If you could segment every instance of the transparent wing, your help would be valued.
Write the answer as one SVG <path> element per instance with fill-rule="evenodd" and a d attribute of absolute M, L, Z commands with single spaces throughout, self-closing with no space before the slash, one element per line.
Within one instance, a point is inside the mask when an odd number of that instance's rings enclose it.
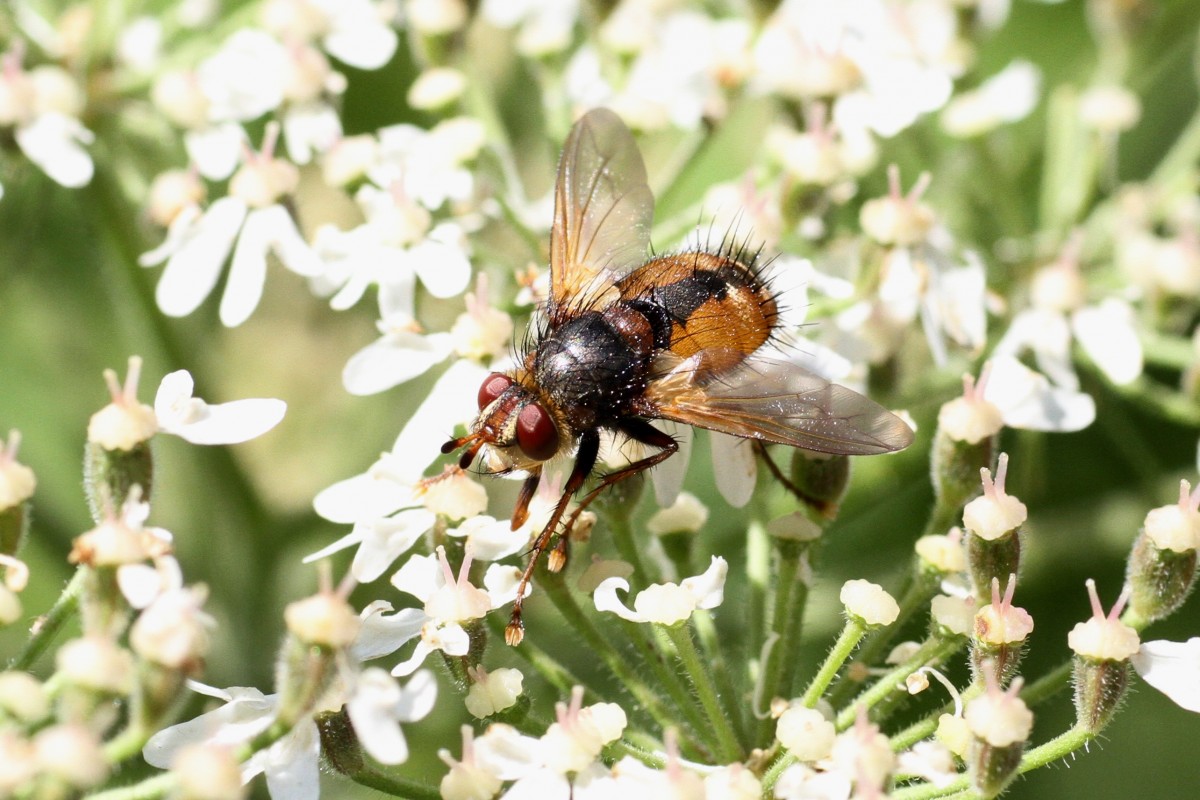
<path fill-rule="evenodd" d="M 830 382 L 795 364 L 763 358 L 752 358 L 731 369 L 719 366 L 731 362 L 722 352 L 706 351 L 686 360 L 648 387 L 647 398 L 654 404 L 656 416 L 712 430 L 831 454 L 866 455 L 896 451 L 907 447 L 913 441 L 913 432 L 903 420 L 873 401 L 849 389 Z"/>
<path fill-rule="evenodd" d="M 551 241 L 551 283 L 548 313 L 552 324 L 561 323 L 575 309 L 590 306 L 621 275 L 642 263 L 647 255 L 654 200 L 648 185 L 644 163 L 630 131 L 613 111 L 600 107 L 585 114 L 573 127 L 565 143 L 558 170 L 555 194 L 555 210 Z"/>

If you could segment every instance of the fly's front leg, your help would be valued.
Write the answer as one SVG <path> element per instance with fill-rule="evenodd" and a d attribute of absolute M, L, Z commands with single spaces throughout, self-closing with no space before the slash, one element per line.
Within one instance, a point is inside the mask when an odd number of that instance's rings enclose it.
<path fill-rule="evenodd" d="M 538 560 L 548 545 L 573 495 L 583 484 L 595 465 L 599 450 L 599 434 L 594 430 L 583 433 L 576 456 L 575 464 L 562 495 L 545 527 L 534 541 L 529 552 L 529 560 L 517 588 L 517 593 L 509 623 L 505 632 L 505 640 L 510 645 L 519 644 L 524 635 L 524 625 L 521 617 L 523 601 Z"/>

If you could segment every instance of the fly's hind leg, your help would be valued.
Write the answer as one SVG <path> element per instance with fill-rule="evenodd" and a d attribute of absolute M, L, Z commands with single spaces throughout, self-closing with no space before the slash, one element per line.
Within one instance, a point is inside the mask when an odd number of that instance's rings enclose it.
<path fill-rule="evenodd" d="M 568 519 L 554 549 L 548 557 L 548 567 L 556 572 L 565 567 L 567 561 L 570 535 L 580 515 L 607 487 L 640 473 L 660 463 L 678 451 L 678 443 L 669 435 L 659 430 L 643 420 L 630 418 L 621 421 L 614 429 L 643 444 L 659 448 L 658 452 L 630 464 L 610 474 L 603 476 L 599 485 L 585 495 Z"/>

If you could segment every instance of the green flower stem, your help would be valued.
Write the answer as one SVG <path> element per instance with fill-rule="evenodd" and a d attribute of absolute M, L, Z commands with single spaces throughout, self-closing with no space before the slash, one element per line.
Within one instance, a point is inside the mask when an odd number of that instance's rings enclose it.
<path fill-rule="evenodd" d="M 851 615 L 822 666 L 802 696 L 802 704 L 809 708 L 814 708 L 838 672 L 861 641 L 867 630 L 866 624 Z"/>
<path fill-rule="evenodd" d="M 174 790 L 178 783 L 178 776 L 173 773 L 168 772 L 159 774 L 135 784 L 85 795 L 85 800 L 155 800 L 166 796 Z"/>
<path fill-rule="evenodd" d="M 142 725 L 133 724 L 104 744 L 103 750 L 106 761 L 113 765 L 120 764 L 140 754 L 147 741 L 155 731 L 149 730 Z"/>
<path fill-rule="evenodd" d="M 1063 759 L 1088 744 L 1095 736 L 1079 728 L 1072 728 L 1059 736 L 1024 753 L 1017 773 L 1023 774 L 1032 770 Z M 970 790 L 970 779 L 965 775 L 941 787 L 925 784 L 898 789 L 889 796 L 894 800 L 929 800 L 959 795 Z"/>
<path fill-rule="evenodd" d="M 605 508 L 604 517 L 609 526 L 614 543 L 623 559 L 633 565 L 635 577 L 645 585 L 660 582 L 662 577 L 659 569 L 650 569 L 650 562 L 642 558 L 642 549 L 646 546 L 646 542 L 639 542 L 635 536 L 627 503 L 614 503 Z"/>
<path fill-rule="evenodd" d="M 394 776 L 386 775 L 376 770 L 369 768 L 365 768 L 352 774 L 347 774 L 346 777 L 358 784 L 392 796 L 409 800 L 441 800 L 441 794 L 439 788 Z"/>
<path fill-rule="evenodd" d="M 709 726 L 715 732 L 718 743 L 718 755 L 724 764 L 742 760 L 742 749 L 731 721 L 726 715 L 718 698 L 718 691 L 706 659 L 702 657 L 693 640 L 691 628 L 685 625 L 655 626 L 664 631 L 674 645 L 679 658 L 706 714 Z"/>
<path fill-rule="evenodd" d="M 803 559 L 809 543 L 777 539 L 773 544 L 777 555 L 777 566 L 774 580 L 768 590 L 771 604 L 771 621 L 767 637 L 777 637 L 763 665 L 758 684 L 761 688 L 755 695 L 765 705 L 776 697 L 791 698 L 795 671 L 798 661 L 795 656 L 795 650 L 800 638 L 800 630 L 808 594 L 808 587 L 804 582 L 802 569 Z M 774 737 L 774 720 L 768 717 L 759 722 L 756 740 L 763 747 Z"/>
<path fill-rule="evenodd" d="M 930 714 L 920 721 L 911 725 L 890 737 L 889 741 L 893 751 L 898 752 L 907 749 L 917 742 L 929 737 L 936 732 L 940 716 L 945 713 L 952 713 L 954 709 L 953 704 L 948 704 Z"/>
<path fill-rule="evenodd" d="M 686 718 L 688 729 L 695 737 L 704 741 L 710 750 L 717 750 L 718 741 L 716 737 L 704 735 L 712 732 L 712 724 L 707 718 L 702 708 L 698 706 L 691 686 L 681 674 L 669 665 L 670 656 L 677 656 L 674 644 L 658 625 L 648 625 L 621 620 L 620 624 L 628 641 L 635 647 L 643 661 L 653 673 L 658 684 L 667 690 L 676 710 Z"/>
<path fill-rule="evenodd" d="M 789 767 L 797 763 L 797 759 L 788 751 L 783 751 L 774 760 L 763 774 L 761 781 L 763 792 L 763 797 L 774 797 L 773 789 L 783 772 Z"/>
<path fill-rule="evenodd" d="M 856 697 L 850 705 L 839 712 L 836 718 L 836 726 L 839 731 L 847 729 L 853 725 L 859 708 L 864 706 L 869 710 L 891 697 L 907 694 L 901 686 L 908 677 L 926 665 L 935 665 L 940 663 L 959 649 L 966 643 L 966 639 L 954 638 L 932 638 L 925 641 L 911 658 L 879 678 L 872 686 Z"/>
<path fill-rule="evenodd" d="M 751 633 L 751 641 L 757 644 L 765 640 L 769 633 L 766 620 L 766 601 L 770 577 L 770 538 L 766 531 L 761 509 L 755 508 L 747 529 L 746 566 L 747 589 L 749 594 L 747 605 L 748 629 Z M 750 654 L 751 658 L 745 659 L 748 666 L 753 664 L 758 654 Z M 756 676 L 748 673 L 749 685 L 754 685 Z M 753 708 L 752 713 L 758 714 L 762 709 Z M 760 664 L 759 670 L 765 666 Z"/>
<path fill-rule="evenodd" d="M 11 670 L 26 671 L 30 670 L 64 625 L 78 610 L 85 572 L 84 568 L 77 568 L 75 573 L 49 611 L 35 622 L 29 638 L 22 649 L 9 663 L 7 668 Z"/>
<path fill-rule="evenodd" d="M 544 569 L 540 569 L 538 584 L 568 623 L 585 641 L 592 650 L 662 728 L 678 725 L 670 708 L 658 694 L 643 680 L 625 655 L 614 648 L 608 639 L 600 632 L 575 601 L 561 574 L 556 575 Z"/>
<path fill-rule="evenodd" d="M 1060 665 L 1023 688 L 1020 694 L 1021 699 L 1029 706 L 1035 706 L 1049 699 L 1069 686 L 1073 671 L 1073 662 L 1070 658 Z"/>
<path fill-rule="evenodd" d="M 871 632 L 866 638 L 857 655 L 858 660 L 869 665 L 879 659 L 884 649 L 914 614 L 927 608 L 931 599 L 938 592 L 938 579 L 934 576 L 920 572 L 910 574 L 907 584 L 902 593 L 899 603 L 900 610 L 897 619 L 893 624 Z M 830 702 L 836 707 L 840 707 L 848 701 L 859 684 L 844 675 L 836 684 L 830 696 Z"/>
<path fill-rule="evenodd" d="M 691 618 L 707 662 L 711 664 L 719 698 L 722 702 L 725 713 L 733 726 L 738 739 L 744 746 L 748 745 L 743 714 L 745 699 L 742 693 L 738 691 L 720 645 L 712 614 L 704 610 L 697 610 Z"/>
<path fill-rule="evenodd" d="M 609 762 L 615 762 L 626 756 L 632 757 L 649 767 L 660 770 L 666 766 L 666 757 L 655 749 L 648 749 L 630 741 L 628 736 L 610 743 L 603 748 L 603 758 Z"/>

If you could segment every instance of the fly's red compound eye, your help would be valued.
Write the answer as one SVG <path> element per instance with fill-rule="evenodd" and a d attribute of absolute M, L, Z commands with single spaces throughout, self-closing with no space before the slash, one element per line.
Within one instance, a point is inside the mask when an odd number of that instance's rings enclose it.
<path fill-rule="evenodd" d="M 498 398 L 513 382 L 509 377 L 501 373 L 493 373 L 486 377 L 480 387 L 478 394 L 478 406 L 481 411 Z"/>
<path fill-rule="evenodd" d="M 521 410 L 517 422 L 517 442 L 522 452 L 529 458 L 540 461 L 548 460 L 558 451 L 559 435 L 553 420 L 543 407 L 535 403 L 530 403 Z"/>

